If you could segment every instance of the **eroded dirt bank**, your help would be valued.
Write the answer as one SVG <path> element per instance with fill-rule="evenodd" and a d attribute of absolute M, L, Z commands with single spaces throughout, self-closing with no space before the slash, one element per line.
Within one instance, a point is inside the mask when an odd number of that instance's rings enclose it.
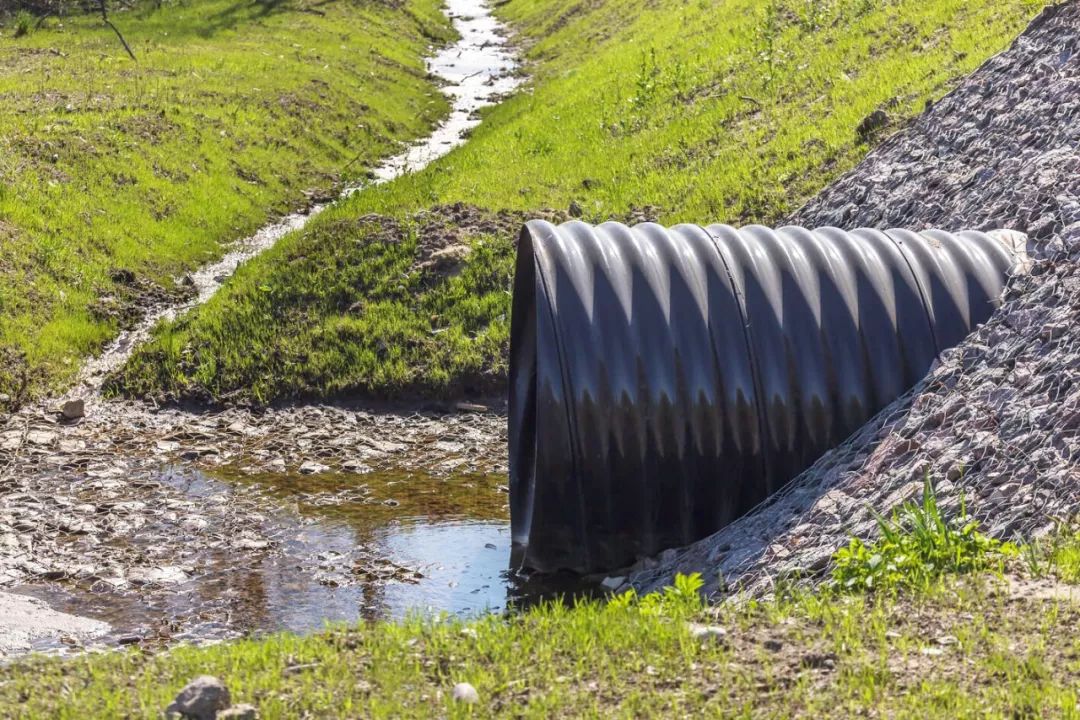
<path fill-rule="evenodd" d="M 1002 308 L 908 395 L 897 401 L 843 446 L 831 452 L 756 511 L 713 536 L 633 574 L 633 582 L 644 589 L 666 584 L 678 570 L 702 570 L 714 592 L 723 582 L 755 592 L 766 592 L 777 575 L 790 571 L 812 575 L 826 568 L 830 555 L 851 535 L 872 536 L 877 526 L 870 510 L 886 511 L 921 492 L 925 477 L 933 480 L 945 506 L 956 509 L 962 496 L 987 531 L 1002 537 L 1038 535 L 1080 511 L 1080 167 L 1080 3 L 1074 1 L 1046 10 L 1009 50 L 992 59 L 905 131 L 884 143 L 859 166 L 796 213 L 791 222 L 810 225 L 967 229 L 1011 228 L 1030 234 L 1038 256 L 1028 276 L 1016 278 Z"/>

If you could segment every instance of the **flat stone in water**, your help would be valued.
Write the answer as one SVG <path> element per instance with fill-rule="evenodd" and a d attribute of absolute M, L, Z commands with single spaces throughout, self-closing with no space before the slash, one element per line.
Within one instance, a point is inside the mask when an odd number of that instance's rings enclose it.
<path fill-rule="evenodd" d="M 0 658 L 33 650 L 54 647 L 66 638 L 73 640 L 75 645 L 80 645 L 109 631 L 109 627 L 106 623 L 57 611 L 38 599 L 10 593 L 0 592 Z"/>
<path fill-rule="evenodd" d="M 136 568 L 127 573 L 127 581 L 137 584 L 174 584 L 187 580 L 188 575 L 182 568 L 174 566 L 166 566 L 162 567 Z"/>

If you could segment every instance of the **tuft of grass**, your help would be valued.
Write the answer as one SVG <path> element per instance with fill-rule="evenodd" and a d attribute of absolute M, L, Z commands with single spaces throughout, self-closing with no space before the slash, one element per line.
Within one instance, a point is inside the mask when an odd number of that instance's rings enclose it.
<path fill-rule="evenodd" d="M 35 26 L 35 21 L 33 15 L 26 10 L 20 10 L 15 16 L 13 22 L 13 37 L 20 38 L 30 34 L 33 30 Z"/>
<path fill-rule="evenodd" d="M 364 177 L 367 168 L 431 128 L 448 110 L 447 100 L 427 76 L 424 57 L 454 34 L 437 0 L 326 3 L 313 13 L 304 3 L 193 0 L 163 3 L 140 2 L 114 16 L 140 60 L 134 64 L 98 16 L 75 14 L 14 41 L 7 32 L 0 36 L 0 308 L 0 393 L 18 400 L 63 383 L 77 371 L 80 358 L 97 350 L 145 304 L 181 289 L 175 277 L 218 256 L 224 243 L 247 235 L 272 218 Z"/>
<path fill-rule="evenodd" d="M 614 596 L 608 601 L 607 606 L 613 609 L 628 608 L 635 608 L 644 614 L 680 618 L 692 617 L 701 613 L 705 607 L 705 600 L 701 594 L 704 582 L 699 572 L 687 574 L 677 573 L 673 580 L 673 585 L 666 587 L 660 592 L 640 596 L 632 589 Z"/>
<path fill-rule="evenodd" d="M 1069 584 L 1080 584 L 1080 530 L 1060 527 L 1048 537 L 1035 540 L 1021 547 L 1021 555 L 1029 575 L 1036 578 L 1045 578 L 1052 575 L 1059 581 Z"/>
<path fill-rule="evenodd" d="M 1050 558 L 1052 566 L 1056 568 L 1058 577 L 1064 582 L 1072 584 L 1080 584 L 1080 533 L 1073 533 L 1054 547 Z"/>
<path fill-rule="evenodd" d="M 963 500 L 959 515 L 951 521 L 945 517 L 939 505 L 931 481 L 926 479 L 920 503 L 907 501 L 888 518 L 876 514 L 881 537 L 868 544 L 855 537 L 835 554 L 831 586 L 844 592 L 907 589 L 923 590 L 935 583 L 944 575 L 982 572 L 993 569 L 1002 570 L 1005 559 L 1020 555 L 1017 545 L 988 537 L 978 531 L 978 522 L 968 516 Z"/>
<path fill-rule="evenodd" d="M 328 231 L 322 228 L 375 213 L 398 219 L 435 206 L 463 202 L 486 209 L 536 213 L 546 208 L 571 209 L 590 222 L 644 214 L 667 223 L 719 221 L 773 223 L 852 166 L 883 136 L 901 127 L 993 53 L 1003 48 L 1044 4 L 1041 0 L 893 0 L 889 2 L 796 0 L 615 0 L 587 4 L 570 0 L 512 0 L 498 4 L 498 13 L 520 33 L 534 79 L 528 88 L 488 111 L 469 142 L 420 172 L 358 194 L 317 219 L 308 230 L 281 241 L 287 249 L 258 260 L 204 309 L 158 332 L 150 350 L 135 357 L 116 389 L 134 395 L 154 393 L 192 397 L 286 399 L 303 387 L 322 397 L 340 394 L 381 396 L 406 378 L 413 387 L 467 388 L 473 367 L 489 368 L 498 382 L 504 382 L 510 283 L 504 282 L 501 295 L 476 287 L 487 300 L 467 324 L 451 319 L 437 336 L 422 318 L 397 317 L 398 308 L 387 310 L 387 323 L 356 317 L 341 321 L 341 309 L 321 303 L 303 288 L 336 285 L 336 267 L 385 267 L 377 285 L 396 283 L 395 270 L 379 264 L 382 251 L 353 229 L 329 247 L 315 249 L 325 270 L 313 275 L 304 262 L 294 270 L 278 264 Z M 296 286 L 281 297 L 294 305 L 267 318 L 265 327 L 243 323 L 254 287 L 270 275 L 275 287 Z M 283 365 L 264 348 L 262 336 L 285 338 L 291 357 L 306 354 L 320 363 Z M 370 349 L 384 336 L 396 346 L 391 352 L 352 362 L 348 342 Z M 874 111 L 886 111 L 889 123 L 872 137 L 860 137 L 856 127 Z M 308 327 L 331 327 L 342 321 L 348 333 L 312 335 Z M 442 358 L 459 351 L 478 354 L 459 364 Z M 512 230 L 497 245 L 499 253 L 512 254 Z M 479 325 L 483 342 L 465 341 Z M 376 303 L 366 313 L 385 310 Z"/>

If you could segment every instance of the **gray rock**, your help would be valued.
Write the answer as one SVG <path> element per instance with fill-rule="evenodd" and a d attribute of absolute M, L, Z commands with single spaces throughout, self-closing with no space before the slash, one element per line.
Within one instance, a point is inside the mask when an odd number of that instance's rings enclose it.
<path fill-rule="evenodd" d="M 43 446 L 51 445 L 57 438 L 57 433 L 52 431 L 36 429 L 26 433 L 26 441 L 32 445 Z"/>
<path fill-rule="evenodd" d="M 300 473 L 305 475 L 318 474 L 322 473 L 328 470 L 328 466 L 312 461 L 305 461 L 300 465 L 299 470 Z"/>
<path fill-rule="evenodd" d="M 159 584 L 173 584 L 185 581 L 189 575 L 181 568 L 174 566 L 156 566 L 150 567 L 133 568 L 128 572 L 127 579 L 131 582 L 138 585 L 154 583 Z"/>
<path fill-rule="evenodd" d="M 205 675 L 196 678 L 183 688 L 178 694 L 173 702 L 166 709 L 166 713 L 173 713 L 189 720 L 215 720 L 220 712 L 228 708 L 231 704 L 229 691 L 223 683 L 216 677 Z"/>
<path fill-rule="evenodd" d="M 358 474 L 364 474 L 372 472 L 373 469 L 368 465 L 358 460 L 347 460 L 341 464 L 342 469 L 348 472 Z"/>
<path fill-rule="evenodd" d="M 218 713 L 217 720 L 257 720 L 259 716 L 258 710 L 253 705 L 247 704 L 238 704 Z"/>
<path fill-rule="evenodd" d="M 627 578 L 624 576 L 608 576 L 600 584 L 603 589 L 613 592 L 619 589 L 625 582 Z"/>
<path fill-rule="evenodd" d="M 75 420 L 85 417 L 85 402 L 81 399 L 73 399 L 65 402 L 62 407 L 60 413 L 67 420 Z"/>
<path fill-rule="evenodd" d="M 725 628 L 715 625 L 707 625 L 695 623 L 688 623 L 687 627 L 692 637 L 703 644 L 708 643 L 726 644 L 727 640 L 727 632 Z"/>
<path fill-rule="evenodd" d="M 474 686 L 466 682 L 459 682 L 454 687 L 452 691 L 452 699 L 456 702 L 460 702 L 466 704 L 475 704 L 479 702 L 479 696 L 477 691 Z"/>

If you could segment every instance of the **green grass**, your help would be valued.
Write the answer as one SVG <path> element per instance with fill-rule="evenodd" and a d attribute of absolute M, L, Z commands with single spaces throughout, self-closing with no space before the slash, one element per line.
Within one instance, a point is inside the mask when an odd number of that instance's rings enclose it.
<path fill-rule="evenodd" d="M 978 522 L 969 517 L 963 502 L 958 517 L 948 521 L 941 511 L 933 485 L 927 479 L 920 504 L 907 501 L 888 518 L 877 516 L 880 538 L 869 545 L 856 537 L 836 553 L 832 576 L 833 585 L 843 591 L 907 588 L 919 590 L 929 587 L 944 575 L 984 571 L 1004 565 L 1005 560 L 1019 555 L 1019 550 L 1014 544 L 990 538 L 978 531 Z"/>
<path fill-rule="evenodd" d="M 284 239 L 282 250 L 257 261 L 207 307 L 159 333 L 155 342 L 134 358 L 115 386 L 128 394 L 270 400 L 309 395 L 407 396 L 434 392 L 451 395 L 469 386 L 476 366 L 504 377 L 510 282 L 504 278 L 500 295 L 477 287 L 485 301 L 481 316 L 426 318 L 420 304 L 375 293 L 369 307 L 362 292 L 337 303 L 325 303 L 318 288 L 335 285 L 338 267 L 363 267 L 384 286 L 411 272 L 400 264 L 385 265 L 382 251 L 364 240 L 364 227 L 342 224 L 375 212 L 397 219 L 440 204 L 461 202 L 489 210 L 511 209 L 530 214 L 544 208 L 569 209 L 591 221 L 645 214 L 663 221 L 774 222 L 855 164 L 882 135 L 897 129 L 992 54 L 1004 48 L 1044 3 L 1039 0 L 888 0 L 777 0 L 613 0 L 601 3 L 566 0 L 509 0 L 497 9 L 526 43 L 533 79 L 529 88 L 488 112 L 468 143 L 419 173 L 357 195 L 325 215 L 309 231 Z M 505 237 L 477 239 L 491 250 L 476 255 L 477 277 L 489 278 L 488 268 L 507 269 L 511 232 Z M 250 324 L 255 287 L 265 280 L 289 307 L 260 314 L 270 326 Z M 868 139 L 855 133 L 862 119 L 878 108 L 888 110 L 890 124 Z M 388 337 L 399 347 L 382 358 L 355 356 Z M 274 356 L 282 338 L 291 357 L 319 356 L 318 367 Z M 294 268 L 281 260 L 303 254 L 306 260 Z"/>
<path fill-rule="evenodd" d="M 439 202 L 466 201 L 497 208 L 565 207 L 577 200 L 587 218 L 597 220 L 655 206 L 662 222 L 717 220 L 733 222 L 777 220 L 860 159 L 869 147 L 854 130 L 876 108 L 888 108 L 895 129 L 992 54 L 1006 46 L 1044 3 L 1036 1 L 945 0 L 929 3 L 906 0 L 774 0 L 574 2 L 570 0 L 512 0 L 499 11 L 534 43 L 529 52 L 536 74 L 535 87 L 492 112 L 469 145 L 424 172 L 357 198 L 356 210 L 392 211 Z"/>
<path fill-rule="evenodd" d="M 254 401 L 363 393 L 366 397 L 391 398 L 407 395 L 427 397 L 486 396 L 499 390 L 507 368 L 502 348 L 508 343 L 508 322 L 490 320 L 507 311 L 507 288 L 512 278 L 513 233 L 520 218 L 482 213 L 456 213 L 451 221 L 442 212 L 402 218 L 336 218 L 266 252 L 267 261 L 247 263 L 231 280 L 228 303 L 211 302 L 194 315 L 160 328 L 153 343 L 140 349 L 138 367 L 111 380 L 106 391 L 118 384 L 131 395 L 159 395 L 163 387 L 172 398 L 220 399 L 239 387 Z M 425 266 L 421 259 L 444 245 L 468 254 L 466 262 L 447 259 L 445 267 Z M 243 336 L 244 346 L 229 341 Z"/>
<path fill-rule="evenodd" d="M 1012 718 L 1078 715 L 1077 682 L 1080 678 L 1080 641 L 1071 630 L 1080 619 L 1080 589 L 1067 587 L 1061 552 L 1044 554 L 1041 577 L 1055 577 L 1057 595 L 1041 596 L 1022 588 L 1023 566 L 1015 562 L 994 572 L 977 569 L 988 548 L 967 547 L 948 562 L 927 538 L 942 539 L 946 523 L 935 508 L 920 516 L 940 529 L 907 527 L 892 539 L 908 546 L 920 562 L 941 568 L 933 582 L 921 582 L 921 571 L 891 587 L 787 587 L 765 600 L 735 600 L 711 607 L 699 596 L 700 576 L 681 576 L 663 593 L 639 597 L 630 591 L 606 602 L 548 603 L 520 613 L 469 620 L 415 617 L 402 622 L 340 627 L 310 637 L 281 634 L 200 648 L 184 646 L 156 654 L 134 650 L 66 659 L 29 658 L 0 669 L 0 707 L 7 718 L 156 717 L 185 683 L 201 674 L 217 675 L 229 686 L 234 701 L 256 704 L 262 718 L 443 717 L 846 717 L 850 716 Z M 471 707 L 451 701 L 451 688 L 460 681 L 474 684 L 481 700 Z M 1080 552 L 1076 535 L 1063 534 L 1055 543 L 1059 551 Z M 695 624 L 723 628 L 723 637 L 695 638 Z"/>
<path fill-rule="evenodd" d="M 219 0 L 168 0 L 112 15 L 139 59 L 132 63 L 109 28 L 93 15 L 49 19 L 37 30 L 24 13 L 0 20 L 0 301 L 0 392 L 19 400 L 70 379 L 82 357 L 99 349 L 148 297 L 177 290 L 173 277 L 219 255 L 222 243 L 248 234 L 273 216 L 306 204 L 305 194 L 323 195 L 347 180 L 356 179 L 405 140 L 421 136 L 447 111 L 447 101 L 427 77 L 423 58 L 454 34 L 435 0 L 388 3 L 342 0 L 326 3 Z"/>

